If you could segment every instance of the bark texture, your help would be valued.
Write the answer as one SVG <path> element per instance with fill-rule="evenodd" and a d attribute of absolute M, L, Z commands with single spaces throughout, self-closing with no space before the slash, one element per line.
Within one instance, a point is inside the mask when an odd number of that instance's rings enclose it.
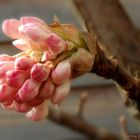
<path fill-rule="evenodd" d="M 74 0 L 76 6 L 83 18 L 85 22 L 89 32 L 94 32 L 97 36 L 98 40 L 104 44 L 106 49 L 110 52 L 111 55 L 119 60 L 119 64 L 124 66 L 128 71 L 128 68 L 133 75 L 138 74 L 139 76 L 140 62 L 139 56 L 140 52 L 140 38 L 139 29 L 136 28 L 131 21 L 119 1 L 120 0 Z"/>
<path fill-rule="evenodd" d="M 70 113 L 59 111 L 61 110 L 56 109 L 51 107 L 50 110 L 49 116 L 48 118 L 52 121 L 60 125 L 65 126 L 69 128 L 86 136 L 90 139 L 93 140 L 118 140 L 122 139 L 118 136 L 109 132 L 106 130 L 101 128 L 97 128 L 97 127 L 91 124 L 90 124 L 83 119 L 78 116 L 70 114 Z"/>
<path fill-rule="evenodd" d="M 105 78 L 114 80 L 119 86 L 118 86 L 122 94 L 125 104 L 134 116 L 140 120 L 140 78 L 139 80 L 140 74 L 140 61 L 139 57 L 140 51 L 140 47 L 139 30 L 134 26 L 118 0 L 74 0 L 75 5 L 81 14 L 90 34 L 89 35 L 85 34 L 85 40 L 95 56 L 94 64 L 91 72 L 96 73 L 96 74 Z M 89 38 L 90 35 L 90 40 Z"/>

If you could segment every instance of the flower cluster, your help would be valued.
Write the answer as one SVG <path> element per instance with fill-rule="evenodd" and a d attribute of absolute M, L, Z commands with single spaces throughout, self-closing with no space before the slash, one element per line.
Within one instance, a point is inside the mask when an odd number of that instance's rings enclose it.
<path fill-rule="evenodd" d="M 86 45 L 81 36 L 79 30 L 72 25 L 66 24 L 61 24 L 55 21 L 52 25 L 48 25 L 43 21 L 36 17 L 21 17 L 20 20 L 13 19 L 9 19 L 4 21 L 2 27 L 4 33 L 11 38 L 14 39 L 13 44 L 16 48 L 20 49 L 22 52 L 13 56 L 5 55 L 7 54 L 0 55 L 0 101 L 3 108 L 14 110 L 18 112 L 26 112 L 26 117 L 32 120 L 36 121 L 44 119 L 48 114 L 48 102 L 55 104 L 59 103 L 69 94 L 70 88 L 70 83 L 71 79 L 76 77 L 89 71 L 91 67 L 92 63 L 92 57 L 90 53 L 86 49 Z"/>

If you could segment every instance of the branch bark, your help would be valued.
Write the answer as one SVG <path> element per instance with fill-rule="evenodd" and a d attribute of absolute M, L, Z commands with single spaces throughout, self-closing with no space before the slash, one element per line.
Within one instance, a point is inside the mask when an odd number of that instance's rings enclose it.
<path fill-rule="evenodd" d="M 48 119 L 60 125 L 65 126 L 69 128 L 86 136 L 88 136 L 88 138 L 94 140 L 92 139 L 97 140 L 118 140 L 122 139 L 118 136 L 116 136 L 116 135 L 109 132 L 104 129 L 98 128 L 95 126 L 86 122 L 85 120 L 80 117 L 76 116 L 78 115 L 73 115 L 66 112 L 61 111 L 58 109 L 56 109 L 53 107 L 50 108 L 50 112 L 48 118 Z"/>
<path fill-rule="evenodd" d="M 106 49 L 118 60 L 120 65 L 124 66 L 128 71 L 128 67 L 130 67 L 130 69 L 131 73 L 135 75 L 136 72 L 140 77 L 139 71 L 140 67 L 140 61 L 139 57 L 140 51 L 140 40 L 139 31 L 133 24 L 126 13 L 119 1 L 120 0 L 73 0 L 77 9 L 78 9 L 83 18 L 85 22 L 89 32 L 94 32 L 97 36 L 98 40 L 104 44 Z"/>
<path fill-rule="evenodd" d="M 128 17 L 118 0 L 80 0 L 74 0 L 75 4 L 77 8 L 80 12 L 86 24 L 90 34 L 82 34 L 85 36 L 85 40 L 95 56 L 94 64 L 91 73 L 96 73 L 96 74 L 105 78 L 114 80 L 118 84 L 126 105 L 131 111 L 134 116 L 140 120 L 140 81 L 139 77 L 140 75 L 139 71 L 140 67 L 140 61 L 139 57 L 140 51 L 140 40 L 137 35 L 139 30 L 134 26 Z M 130 67 L 130 72 L 128 68 L 128 67 Z"/>

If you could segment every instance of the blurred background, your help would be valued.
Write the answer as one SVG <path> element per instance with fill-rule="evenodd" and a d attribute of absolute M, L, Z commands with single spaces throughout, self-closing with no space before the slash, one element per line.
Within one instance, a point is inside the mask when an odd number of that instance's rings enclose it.
<path fill-rule="evenodd" d="M 85 117 L 88 121 L 97 125 L 101 127 L 105 127 L 111 131 L 118 134 L 120 130 L 118 120 L 120 115 L 126 115 L 129 123 L 129 131 L 132 133 L 136 132 L 140 132 L 140 128 L 138 126 L 137 121 L 136 123 L 127 112 L 125 107 L 124 107 L 118 91 L 114 85 L 112 81 L 101 78 L 93 74 L 87 74 L 77 79 L 72 82 L 72 90 L 70 96 L 62 103 L 61 108 L 65 109 L 69 112 L 75 112 L 80 93 L 85 91 L 89 93 L 89 97 L 87 103 L 85 107 Z M 58 126 L 49 121 L 35 122 L 31 122 L 24 118 L 24 114 L 20 114 L 13 112 L 11 112 L 0 109 L 0 140 L 27 140 L 31 139 L 38 140 L 47 140 L 45 139 L 52 140 L 79 140 L 86 139 L 81 135 L 80 135 L 60 126 Z M 22 16 L 36 16 L 41 18 L 47 22 L 47 23 L 51 23 L 54 15 L 57 15 L 60 20 L 60 22 L 65 23 L 69 23 L 74 24 L 80 29 L 82 29 L 77 17 L 74 9 L 70 0 L 25 0 L 24 1 L 18 0 L 0 0 L 0 26 L 4 19 L 11 18 L 19 18 Z M 137 27 L 140 27 L 140 15 L 139 17 L 140 9 L 140 1 L 136 0 L 120 0 L 133 22 Z M 18 52 L 13 46 L 8 46 L 3 43 L 0 47 L 0 53 L 14 54 Z M 0 27 L 0 40 L 1 42 L 9 40 L 2 32 Z"/>

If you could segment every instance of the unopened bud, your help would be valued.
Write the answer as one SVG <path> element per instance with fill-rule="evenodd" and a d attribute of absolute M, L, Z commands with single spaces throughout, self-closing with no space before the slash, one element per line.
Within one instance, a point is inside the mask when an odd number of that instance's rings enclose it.
<path fill-rule="evenodd" d="M 29 80 L 26 80 L 22 86 L 18 91 L 18 94 L 21 100 L 27 102 L 25 101 L 29 101 L 36 97 L 38 95 L 40 84 L 37 82 L 31 79 L 27 79 Z"/>
<path fill-rule="evenodd" d="M 45 83 L 40 91 L 40 96 L 45 99 L 49 98 L 53 95 L 55 87 L 54 84 L 50 78 L 45 82 Z"/>
<path fill-rule="evenodd" d="M 65 83 L 63 82 L 69 79 L 67 78 L 70 78 L 71 72 L 71 68 L 70 64 L 68 60 L 60 62 L 52 73 L 52 78 L 54 82 L 54 83 L 59 84 Z"/>
<path fill-rule="evenodd" d="M 15 69 L 20 70 L 26 70 L 31 68 L 35 62 L 30 58 L 28 57 L 17 57 L 14 63 L 14 65 Z"/>
<path fill-rule="evenodd" d="M 13 70 L 14 68 L 14 62 L 12 61 L 0 61 L 0 77 L 3 78 L 6 76 L 6 72 L 9 70 Z"/>
<path fill-rule="evenodd" d="M 31 106 L 26 103 L 18 104 L 20 103 L 15 102 L 14 107 L 15 111 L 22 113 L 24 113 L 29 111 L 33 108 Z"/>
<path fill-rule="evenodd" d="M 14 46 L 22 51 L 26 51 L 26 50 L 30 49 L 30 47 L 27 41 L 26 41 L 22 39 L 19 39 L 12 42 L 12 43 Z"/>
<path fill-rule="evenodd" d="M 58 54 L 61 53 L 65 48 L 66 50 L 67 44 L 63 39 L 62 39 L 55 34 L 53 33 L 49 35 L 48 35 L 46 39 L 45 40 L 47 46 L 54 54 Z"/>
<path fill-rule="evenodd" d="M 36 97 L 32 100 L 28 102 L 29 105 L 33 107 L 39 106 L 39 105 L 43 103 L 44 100 L 40 95 Z"/>
<path fill-rule="evenodd" d="M 18 20 L 14 19 L 7 19 L 9 20 L 5 20 L 2 25 L 2 29 L 5 34 L 10 37 L 14 39 L 20 38 L 22 36 L 19 34 L 18 27 L 20 26 L 20 22 Z"/>
<path fill-rule="evenodd" d="M 71 85 L 70 82 L 71 81 L 66 81 L 66 82 L 61 85 L 60 84 L 57 88 L 56 86 L 55 92 L 52 97 L 51 100 L 53 104 L 57 104 L 64 100 L 65 97 L 69 94 Z"/>
<path fill-rule="evenodd" d="M 6 75 L 6 80 L 9 86 L 17 88 L 20 88 L 25 81 L 27 77 L 27 76 L 25 72 L 21 70 L 11 70 L 7 72 Z"/>
<path fill-rule="evenodd" d="M 13 88 L 6 84 L 2 84 L 1 86 L 0 84 L 0 101 L 3 102 L 8 102 L 14 99 L 14 95 L 16 94 L 17 90 L 18 89 Z"/>
<path fill-rule="evenodd" d="M 26 114 L 27 115 L 25 116 L 31 120 L 35 121 L 39 121 L 45 119 L 47 117 L 49 110 L 48 105 L 48 101 L 44 101 L 43 103 L 36 107 L 32 107 L 34 108 Z"/>
<path fill-rule="evenodd" d="M 36 81 L 41 82 L 45 81 L 45 79 L 46 81 L 48 77 L 50 72 L 50 68 L 49 67 L 47 68 L 48 67 L 43 64 L 39 63 L 38 63 L 34 65 L 31 70 L 31 78 Z"/>

